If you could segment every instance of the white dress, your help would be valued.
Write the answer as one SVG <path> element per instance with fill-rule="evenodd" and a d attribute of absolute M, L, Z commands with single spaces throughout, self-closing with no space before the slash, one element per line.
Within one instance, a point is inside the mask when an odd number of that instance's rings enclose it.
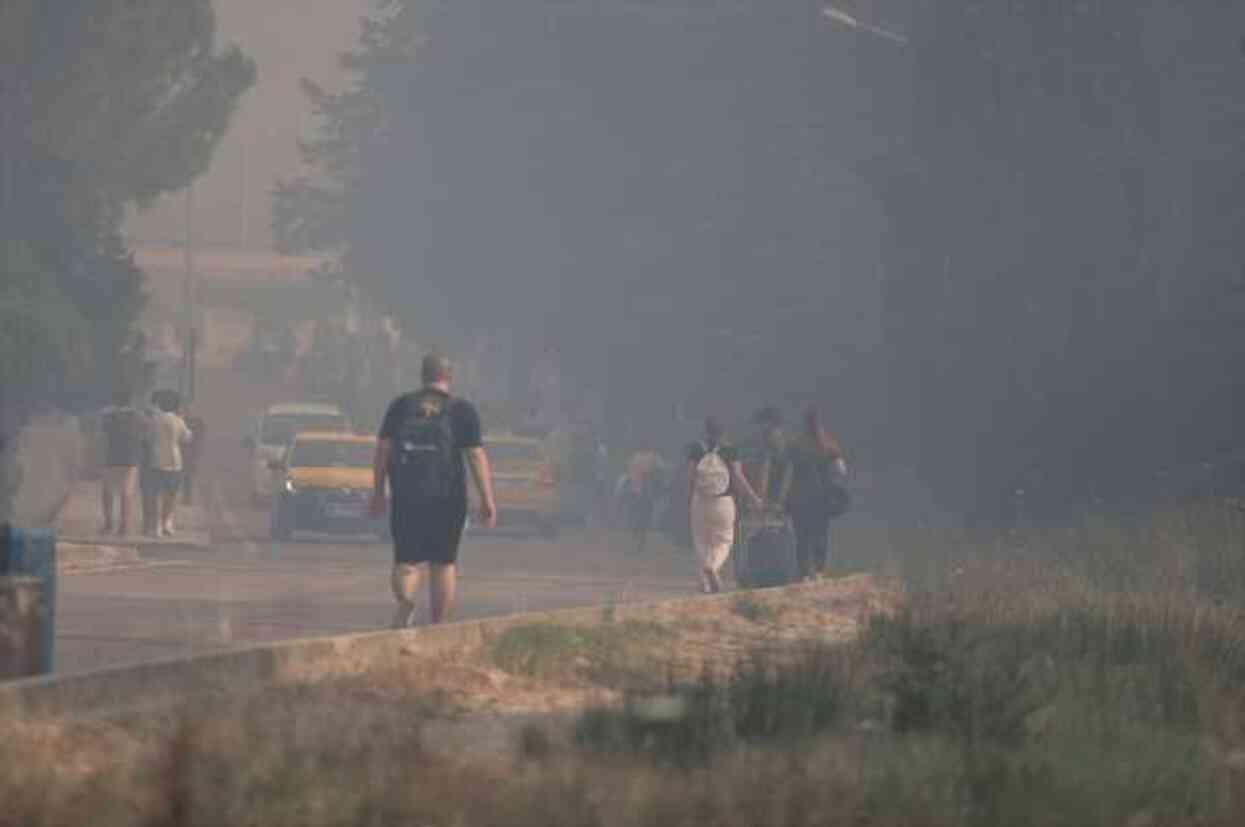
<path fill-rule="evenodd" d="M 728 558 L 734 542 L 735 532 L 736 508 L 734 498 L 730 496 L 707 497 L 696 493 L 692 498 L 690 518 L 694 548 L 703 568 L 719 571 Z"/>

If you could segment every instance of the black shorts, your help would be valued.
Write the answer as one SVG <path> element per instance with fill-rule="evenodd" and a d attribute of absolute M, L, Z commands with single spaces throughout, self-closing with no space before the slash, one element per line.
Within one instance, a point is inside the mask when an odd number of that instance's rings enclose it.
<path fill-rule="evenodd" d="M 391 508 L 390 524 L 393 538 L 395 563 L 413 564 L 428 563 L 443 565 L 455 565 L 466 521 L 467 507 L 465 500 L 451 500 L 438 503 L 426 502 L 404 505 L 396 501 Z"/>

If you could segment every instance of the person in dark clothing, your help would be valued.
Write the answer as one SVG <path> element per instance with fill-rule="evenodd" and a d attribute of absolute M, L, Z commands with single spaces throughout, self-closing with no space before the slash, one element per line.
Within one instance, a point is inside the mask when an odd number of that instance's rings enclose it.
<path fill-rule="evenodd" d="M 455 598 L 457 557 L 468 509 L 467 472 L 468 467 L 480 498 L 481 522 L 488 528 L 496 524 L 496 508 L 490 464 L 483 447 L 480 417 L 474 405 L 450 395 L 451 368 L 447 358 L 433 353 L 422 360 L 422 389 L 399 397 L 390 404 L 380 428 L 374 464 L 374 482 L 371 510 L 376 517 L 385 514 L 387 483 L 391 493 L 390 522 L 394 546 L 393 592 L 398 603 L 393 622 L 395 629 L 410 626 L 414 616 L 414 599 L 424 567 L 430 570 L 431 621 L 438 624 L 447 618 Z"/>
<path fill-rule="evenodd" d="M 825 431 L 816 410 L 811 408 L 805 413 L 805 430 L 791 447 L 783 498 L 795 532 L 800 574 L 806 580 L 822 575 L 827 564 L 830 547 L 829 529 L 833 511 L 831 499 L 836 485 L 836 478 L 845 475 L 847 470 L 842 450 L 837 440 Z"/>
<path fill-rule="evenodd" d="M 646 548 L 649 530 L 652 526 L 659 501 L 667 494 L 669 468 L 658 453 L 645 443 L 628 459 L 625 472 L 619 480 L 615 494 L 615 499 L 621 510 L 626 526 L 635 542 L 634 549 L 642 553 Z"/>
<path fill-rule="evenodd" d="M 787 438 L 784 428 L 783 415 L 777 407 L 767 406 L 755 413 L 751 420 L 754 432 L 741 450 L 741 459 L 745 474 L 760 497 L 767 502 L 778 502 L 787 470 Z"/>
<path fill-rule="evenodd" d="M 131 405 L 128 392 L 121 391 L 116 394 L 115 405 L 102 412 L 100 426 L 103 439 L 103 467 L 101 471 L 101 503 L 103 511 L 103 533 L 115 531 L 119 536 L 129 534 L 133 497 L 138 479 L 139 467 L 143 458 L 143 446 L 147 425 L 144 415 Z M 114 504 L 116 505 L 117 519 L 113 520 Z"/>

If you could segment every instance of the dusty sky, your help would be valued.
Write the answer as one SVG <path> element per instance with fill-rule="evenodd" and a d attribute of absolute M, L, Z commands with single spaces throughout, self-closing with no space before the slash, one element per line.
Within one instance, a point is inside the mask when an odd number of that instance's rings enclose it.
<path fill-rule="evenodd" d="M 346 79 L 337 66 L 338 55 L 353 46 L 357 38 L 359 17 L 367 11 L 369 0 L 216 0 L 220 43 L 236 42 L 258 62 L 259 80 L 237 112 L 231 131 L 218 150 L 211 170 L 195 186 L 194 235 L 205 244 L 269 249 L 271 245 L 269 193 L 276 178 L 298 174 L 300 167 L 295 141 L 312 124 L 308 104 L 298 88 L 299 79 L 308 77 L 329 88 L 339 87 Z M 180 242 L 183 236 L 184 200 L 175 194 L 130 221 L 128 228 L 131 242 Z"/>

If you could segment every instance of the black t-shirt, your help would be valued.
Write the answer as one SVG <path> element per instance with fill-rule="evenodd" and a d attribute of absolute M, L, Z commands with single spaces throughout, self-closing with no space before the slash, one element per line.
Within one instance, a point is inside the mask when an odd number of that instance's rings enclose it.
<path fill-rule="evenodd" d="M 386 412 L 378 435 L 380 439 L 394 439 L 402 425 L 408 418 L 414 415 L 421 400 L 428 394 L 436 395 L 449 402 L 448 414 L 454 438 L 454 450 L 461 460 L 456 464 L 455 499 L 466 500 L 467 494 L 465 465 L 461 458 L 464 451 L 482 446 L 482 425 L 477 409 L 468 401 L 452 397 L 437 389 L 423 389 L 399 397 L 392 402 Z"/>
<path fill-rule="evenodd" d="M 102 416 L 101 428 L 105 441 L 105 464 L 113 467 L 141 465 L 143 456 L 143 443 L 147 430 L 147 420 L 136 408 L 126 406 L 108 409 Z"/>
<path fill-rule="evenodd" d="M 688 445 L 687 454 L 690 463 L 695 467 L 705 457 L 709 450 L 716 448 L 719 455 L 729 468 L 733 469 L 734 465 L 739 461 L 738 451 L 733 445 L 723 444 L 716 446 L 700 441 Z M 726 491 L 723 496 L 734 496 L 734 475 L 732 474 L 731 480 Z"/>
<path fill-rule="evenodd" d="M 819 450 L 816 445 L 806 438 L 802 438 L 795 443 L 789 453 L 792 471 L 792 485 L 789 498 L 793 504 L 803 505 L 824 503 L 829 493 L 829 487 L 834 478 L 833 461 Z"/>

